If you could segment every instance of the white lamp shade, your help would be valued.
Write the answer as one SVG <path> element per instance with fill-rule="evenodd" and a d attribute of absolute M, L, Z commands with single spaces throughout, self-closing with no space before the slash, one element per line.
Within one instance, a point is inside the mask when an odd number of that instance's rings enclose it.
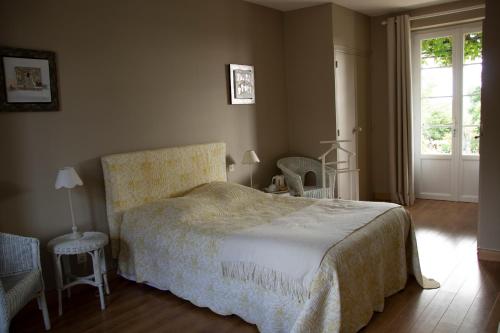
<path fill-rule="evenodd" d="M 252 150 L 249 150 L 244 153 L 242 161 L 243 164 L 252 164 L 259 163 L 260 161 L 256 153 Z"/>
<path fill-rule="evenodd" d="M 55 184 L 55 188 L 58 189 L 65 187 L 63 188 L 69 188 L 69 189 L 73 188 L 78 185 L 83 185 L 82 181 L 76 172 L 73 167 L 66 167 L 58 171 L 57 178 Z"/>

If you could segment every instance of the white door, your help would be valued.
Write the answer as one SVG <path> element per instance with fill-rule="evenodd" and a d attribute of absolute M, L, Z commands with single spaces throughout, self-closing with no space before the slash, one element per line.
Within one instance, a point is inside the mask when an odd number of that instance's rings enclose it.
<path fill-rule="evenodd" d="M 356 153 L 356 155 L 350 158 L 350 169 L 357 169 L 357 143 L 356 137 L 357 129 L 356 104 L 356 80 L 357 76 L 356 67 L 356 55 L 350 54 L 336 49 L 335 54 L 335 93 L 336 115 L 336 123 L 337 129 L 336 136 L 336 140 L 350 140 L 351 142 L 342 143 L 343 147 L 352 152 Z M 342 173 L 337 176 L 337 197 L 343 199 L 359 200 L 359 194 L 358 185 L 359 181 L 357 173 Z M 341 150 L 337 150 L 337 161 L 347 161 L 348 155 Z M 346 168 L 348 164 L 339 164 L 338 168 Z"/>
<path fill-rule="evenodd" d="M 480 97 L 482 60 L 482 42 L 481 25 L 466 25 L 458 27 L 413 34 L 413 50 L 414 129 L 415 184 L 417 198 L 458 201 L 478 202 L 479 168 Z"/>

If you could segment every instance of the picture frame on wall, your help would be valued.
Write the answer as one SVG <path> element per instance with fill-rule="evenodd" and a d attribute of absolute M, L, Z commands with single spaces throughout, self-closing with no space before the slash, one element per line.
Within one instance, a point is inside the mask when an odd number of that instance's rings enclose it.
<path fill-rule="evenodd" d="M 231 104 L 255 104 L 255 82 L 254 67 L 249 65 L 229 64 L 230 75 L 231 99 Z"/>
<path fill-rule="evenodd" d="M 58 85 L 57 81 L 56 60 L 54 52 L 14 48 L 0 47 L 0 111 L 14 112 L 17 111 L 59 111 Z"/>

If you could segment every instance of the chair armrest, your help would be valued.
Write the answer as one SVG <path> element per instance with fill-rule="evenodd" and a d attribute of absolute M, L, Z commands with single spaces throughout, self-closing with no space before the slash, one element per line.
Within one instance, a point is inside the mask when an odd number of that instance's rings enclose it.
<path fill-rule="evenodd" d="M 40 269 L 40 263 L 39 242 L 37 238 L 26 237 L 2 233 L 0 233 L 0 276 L 6 276 L 29 271 L 36 269 Z"/>

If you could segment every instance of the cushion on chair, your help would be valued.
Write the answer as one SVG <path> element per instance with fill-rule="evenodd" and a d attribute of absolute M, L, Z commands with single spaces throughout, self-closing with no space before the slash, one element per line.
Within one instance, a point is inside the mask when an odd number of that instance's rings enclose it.
<path fill-rule="evenodd" d="M 8 310 L 10 318 L 35 297 L 33 296 L 42 290 L 41 281 L 41 273 L 38 269 L 27 273 L 23 273 L 1 278 L 1 281 L 5 290 Z"/>

